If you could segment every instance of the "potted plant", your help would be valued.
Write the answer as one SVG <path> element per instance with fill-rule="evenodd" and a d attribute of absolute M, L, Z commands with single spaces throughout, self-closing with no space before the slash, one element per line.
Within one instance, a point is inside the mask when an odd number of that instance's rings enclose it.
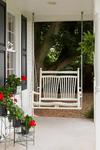
<path fill-rule="evenodd" d="M 34 116 L 31 116 L 27 114 L 24 118 L 22 122 L 22 129 L 21 127 L 22 134 L 28 134 L 29 133 L 29 129 L 36 126 L 36 123 L 33 117 Z"/>
<path fill-rule="evenodd" d="M 20 127 L 22 124 L 22 130 L 25 135 L 29 129 L 32 127 L 36 126 L 36 122 L 34 120 L 32 116 L 26 115 L 24 118 L 24 113 L 23 109 L 16 104 L 16 100 L 17 101 L 14 97 L 14 94 L 16 90 L 17 86 L 21 85 L 21 82 L 26 80 L 27 79 L 26 76 L 22 76 L 21 79 L 16 77 L 16 75 L 10 75 L 6 80 L 5 86 L 1 86 L 0 84 L 0 115 L 5 116 L 7 115 L 7 111 L 8 111 L 10 119 L 10 120 L 13 119 L 13 127 Z M 3 111 L 1 110 L 4 109 Z"/>
<path fill-rule="evenodd" d="M 7 105 L 9 105 L 9 103 L 13 100 L 10 99 L 9 95 L 11 92 L 11 88 L 9 87 L 7 88 L 6 86 L 2 86 L 1 88 L 0 86 L 0 115 L 2 116 L 6 116 L 7 114 Z"/>
<path fill-rule="evenodd" d="M 24 111 L 21 109 L 23 108 L 21 108 L 17 105 L 13 103 L 13 105 L 11 105 L 10 109 L 9 107 L 9 113 L 13 120 L 13 127 L 20 127 L 21 125 L 21 123 L 23 119 L 24 115 Z"/>
<path fill-rule="evenodd" d="M 7 114 L 6 104 L 5 101 L 3 92 L 0 92 L 0 116 L 6 116 Z"/>
<path fill-rule="evenodd" d="M 22 85 L 21 84 L 21 79 L 15 75 L 13 73 L 11 76 L 10 74 L 6 80 L 6 84 L 5 85 L 6 87 L 10 87 L 12 89 L 12 93 L 14 93 L 15 95 L 17 87 L 18 86 Z"/>

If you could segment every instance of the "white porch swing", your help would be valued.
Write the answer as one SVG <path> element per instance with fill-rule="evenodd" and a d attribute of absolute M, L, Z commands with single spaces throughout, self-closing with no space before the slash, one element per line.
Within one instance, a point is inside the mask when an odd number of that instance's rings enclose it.
<path fill-rule="evenodd" d="M 38 92 L 34 91 L 34 95 L 33 108 L 36 109 L 77 109 L 77 110 L 82 108 L 82 88 L 83 80 L 82 82 L 83 68 L 83 60 L 82 51 L 81 54 L 81 73 L 79 68 L 75 71 L 43 71 L 41 67 L 40 70 L 40 79 L 39 83 Z M 82 41 L 83 29 L 83 12 L 81 12 L 81 39 Z"/>

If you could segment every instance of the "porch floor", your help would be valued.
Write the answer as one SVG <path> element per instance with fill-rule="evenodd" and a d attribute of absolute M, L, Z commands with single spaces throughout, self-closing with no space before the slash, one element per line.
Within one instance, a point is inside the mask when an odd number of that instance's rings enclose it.
<path fill-rule="evenodd" d="M 95 150 L 95 130 L 93 121 L 85 119 L 75 118 L 63 118 L 45 117 L 36 117 L 37 125 L 35 131 L 35 145 L 29 144 L 27 150 Z M 26 150 L 26 148 L 18 144 L 15 144 L 15 148 L 13 145 L 9 144 L 7 144 L 7 150 Z M 0 150 L 4 150 L 4 145 L 2 144 L 0 144 Z"/>

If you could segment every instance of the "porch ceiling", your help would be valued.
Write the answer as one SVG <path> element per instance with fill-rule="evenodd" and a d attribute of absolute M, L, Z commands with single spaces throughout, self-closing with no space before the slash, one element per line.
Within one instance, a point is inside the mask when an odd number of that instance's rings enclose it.
<path fill-rule="evenodd" d="M 19 8 L 21 11 L 34 12 L 35 16 L 35 21 L 59 21 L 76 20 L 80 20 L 80 15 L 82 10 L 84 13 L 84 18 L 85 20 L 89 20 L 93 19 L 93 0 L 10 0 L 10 3 L 15 6 Z"/>

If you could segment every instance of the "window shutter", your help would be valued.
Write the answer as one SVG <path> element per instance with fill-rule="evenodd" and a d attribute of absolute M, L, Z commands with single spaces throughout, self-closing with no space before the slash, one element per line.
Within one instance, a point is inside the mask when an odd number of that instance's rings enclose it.
<path fill-rule="evenodd" d="M 27 18 L 22 15 L 21 18 L 21 74 L 22 76 L 26 76 L 27 78 Z M 22 82 L 22 90 L 26 89 L 27 87 L 27 80 L 23 81 Z"/>
<path fill-rule="evenodd" d="M 5 65 L 6 67 L 5 62 L 6 54 L 5 56 L 6 50 L 6 3 L 0 0 L 0 84 L 4 85 L 5 78 L 6 72 L 5 74 L 6 71 Z"/>

